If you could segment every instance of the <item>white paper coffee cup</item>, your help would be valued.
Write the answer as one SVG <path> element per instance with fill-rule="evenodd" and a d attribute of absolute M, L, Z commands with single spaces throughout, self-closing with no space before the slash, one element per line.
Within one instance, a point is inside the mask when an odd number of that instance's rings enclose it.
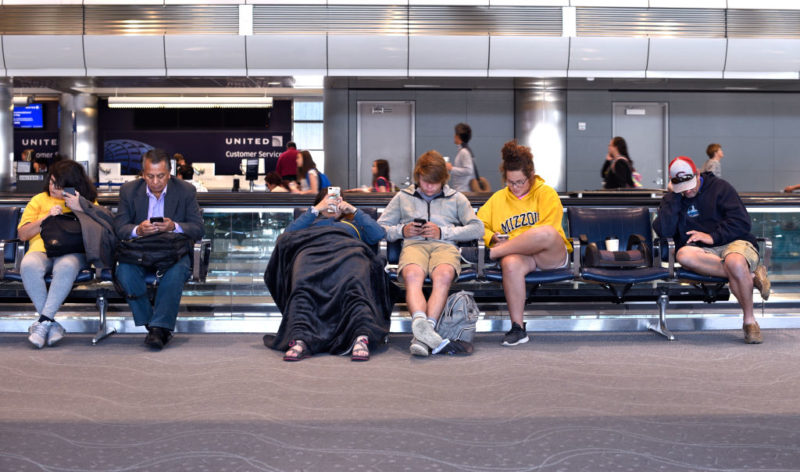
<path fill-rule="evenodd" d="M 619 249 L 619 240 L 615 238 L 607 238 L 605 242 L 606 250 L 609 251 L 618 251 Z"/>

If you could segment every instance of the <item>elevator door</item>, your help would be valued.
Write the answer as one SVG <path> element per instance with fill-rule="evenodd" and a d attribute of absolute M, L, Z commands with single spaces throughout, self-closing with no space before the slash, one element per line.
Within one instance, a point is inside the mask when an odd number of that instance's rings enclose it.
<path fill-rule="evenodd" d="M 406 179 L 410 178 L 414 163 L 414 117 L 415 110 L 413 101 L 358 101 L 358 150 L 357 154 L 358 176 L 357 184 L 371 186 L 372 182 L 371 163 L 377 159 L 384 159 L 389 162 L 390 178 L 395 185 L 401 186 Z"/>
<path fill-rule="evenodd" d="M 638 102 L 614 102 L 613 107 L 613 135 L 623 137 L 628 145 L 628 151 L 636 169 L 642 176 L 642 184 L 644 188 L 666 188 L 665 170 L 668 162 L 668 148 L 667 144 L 668 128 L 668 109 L 666 103 Z"/>

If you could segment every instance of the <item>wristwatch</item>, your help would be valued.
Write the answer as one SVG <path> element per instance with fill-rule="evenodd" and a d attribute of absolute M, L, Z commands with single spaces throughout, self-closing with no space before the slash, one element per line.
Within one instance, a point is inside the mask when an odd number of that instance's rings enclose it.
<path fill-rule="evenodd" d="M 319 214 L 319 210 L 316 208 L 312 206 L 311 208 L 310 206 L 308 211 L 312 213 L 314 216 L 318 216 Z"/>

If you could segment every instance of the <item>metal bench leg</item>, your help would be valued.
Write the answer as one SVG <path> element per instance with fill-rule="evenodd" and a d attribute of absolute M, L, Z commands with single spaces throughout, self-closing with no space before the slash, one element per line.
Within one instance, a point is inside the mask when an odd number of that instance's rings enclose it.
<path fill-rule="evenodd" d="M 101 291 L 97 298 L 97 305 L 100 315 L 100 325 L 97 332 L 92 340 L 92 344 L 95 345 L 100 341 L 113 334 L 116 333 L 116 328 L 112 328 L 108 331 L 107 322 L 107 317 L 108 301 L 104 292 Z"/>
<path fill-rule="evenodd" d="M 662 335 L 670 341 L 674 341 L 675 337 L 668 328 L 666 322 L 666 310 L 668 303 L 668 296 L 663 293 L 659 297 L 658 301 L 659 311 L 659 320 L 658 325 L 652 323 L 648 325 L 648 329 Z"/>

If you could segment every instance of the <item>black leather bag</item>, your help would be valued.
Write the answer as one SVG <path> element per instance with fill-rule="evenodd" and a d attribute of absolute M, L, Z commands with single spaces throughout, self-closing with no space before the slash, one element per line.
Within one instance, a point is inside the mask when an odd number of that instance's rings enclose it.
<path fill-rule="evenodd" d="M 64 213 L 66 214 L 52 215 L 42 220 L 40 234 L 44 243 L 46 253 L 48 257 L 59 257 L 67 254 L 78 253 L 85 253 L 85 249 L 83 239 L 80 222 L 74 213 Z"/>
<path fill-rule="evenodd" d="M 599 249 L 596 243 L 591 243 L 587 245 L 583 264 L 587 267 L 597 268 L 624 269 L 652 267 L 653 262 L 649 248 L 641 235 L 634 234 L 630 236 L 627 246 L 627 250 L 621 251 L 609 251 Z"/>
<path fill-rule="evenodd" d="M 184 256 L 190 253 L 193 245 L 193 240 L 184 234 L 169 232 L 161 232 L 127 240 L 119 242 L 116 249 L 116 258 L 118 262 L 134 264 L 159 272 L 163 272 L 170 268 Z"/>

